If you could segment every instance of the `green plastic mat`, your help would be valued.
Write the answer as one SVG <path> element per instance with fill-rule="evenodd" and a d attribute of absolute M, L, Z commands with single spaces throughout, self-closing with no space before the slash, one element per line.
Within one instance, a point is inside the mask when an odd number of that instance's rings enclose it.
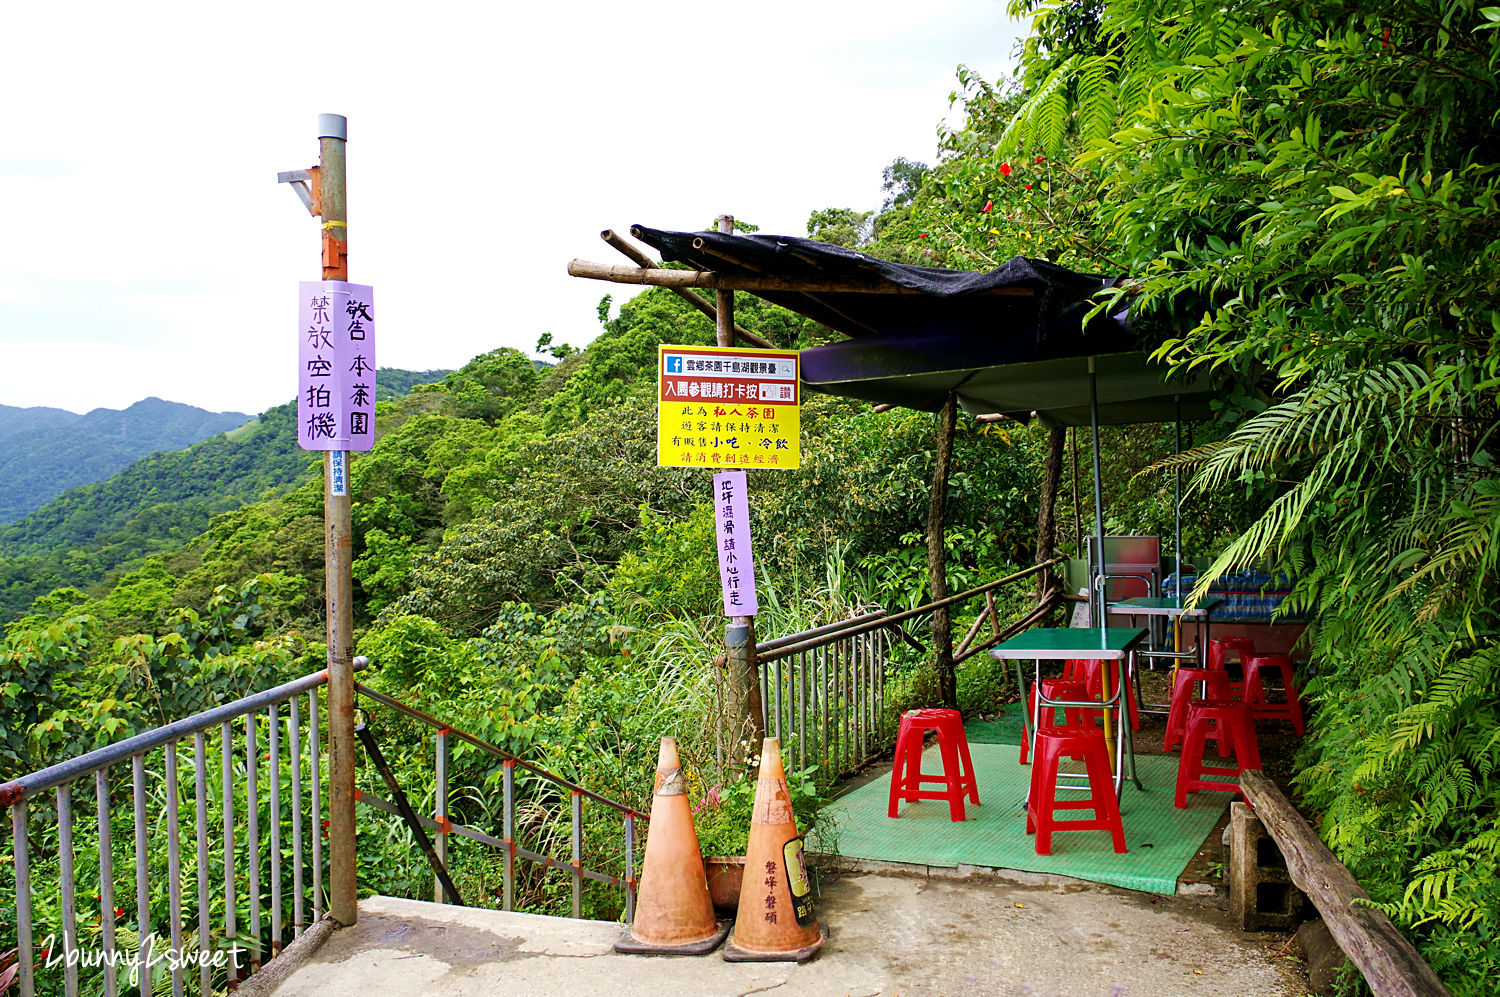
<path fill-rule="evenodd" d="M 965 722 L 966 737 L 971 745 L 976 743 L 993 744 L 1008 744 L 1019 747 L 1022 736 L 1022 705 L 1018 702 L 1002 706 L 996 715 L 988 719 L 970 719 Z"/>
<path fill-rule="evenodd" d="M 1234 795 L 1224 791 L 1190 793 L 1186 810 L 1173 807 L 1177 762 L 1176 756 L 1137 756 L 1137 768 L 1144 791 L 1127 782 L 1121 804 L 1128 853 L 1116 855 L 1108 831 L 1054 831 L 1051 856 L 1036 855 L 1034 836 L 1025 834 L 1024 800 L 1031 769 L 1018 763 L 1018 745 L 977 742 L 971 725 L 969 738 L 982 806 L 966 805 L 966 821 L 952 822 L 947 801 L 929 800 L 902 803 L 897 819 L 887 817 L 890 777 L 878 778 L 832 803 L 837 816 L 837 852 L 848 858 L 953 867 L 963 864 L 1049 873 L 1163 895 L 1175 894 L 1178 877 L 1212 830 Z M 935 745 L 924 753 L 924 773 L 941 772 L 940 753 Z M 1064 814 L 1065 819 L 1087 818 L 1093 812 L 1085 810 Z"/>

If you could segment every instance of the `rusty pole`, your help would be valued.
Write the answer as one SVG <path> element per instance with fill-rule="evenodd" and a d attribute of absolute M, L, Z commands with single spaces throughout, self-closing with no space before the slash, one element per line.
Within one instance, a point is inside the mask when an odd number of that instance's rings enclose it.
<path fill-rule="evenodd" d="M 330 784 L 329 793 L 330 915 L 343 926 L 354 925 L 357 920 L 355 832 L 355 777 L 354 682 L 352 653 L 351 501 L 347 484 L 348 452 L 325 452 L 325 569 L 329 719 Z M 319 115 L 322 279 L 348 281 L 345 166 L 347 119 L 340 114 Z M 343 466 L 342 485 L 335 494 L 335 462 Z"/>

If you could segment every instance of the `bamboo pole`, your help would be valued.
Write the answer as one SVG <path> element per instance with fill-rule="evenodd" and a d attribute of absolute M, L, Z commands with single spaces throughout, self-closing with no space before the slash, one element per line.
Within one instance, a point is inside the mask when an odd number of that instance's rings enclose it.
<path fill-rule="evenodd" d="M 721 273 L 714 271 L 651 269 L 610 265 L 575 259 L 568 264 L 569 275 L 625 284 L 668 287 L 801 293 L 860 293 L 902 295 L 921 295 L 925 293 L 877 278 L 839 278 Z M 1013 296 L 1033 296 L 1030 288 L 1004 287 L 976 293 L 980 295 Z"/>
<path fill-rule="evenodd" d="M 352 538 L 350 489 L 346 486 L 335 493 L 333 460 L 343 462 L 347 481 L 348 453 L 325 452 L 325 568 L 330 760 L 329 793 L 330 915 L 347 927 L 357 922 L 357 898 L 355 832 L 355 760 L 351 550 Z M 338 114 L 319 116 L 323 264 L 322 279 L 348 281 L 345 176 L 346 119 Z"/>
<path fill-rule="evenodd" d="M 600 232 L 601 239 L 643 269 L 659 269 L 658 264 L 612 230 L 606 229 Z M 717 324 L 717 308 L 694 292 L 685 288 L 671 287 L 671 290 Z M 734 334 L 744 341 L 761 348 L 776 348 L 771 342 L 737 324 L 732 324 Z"/>

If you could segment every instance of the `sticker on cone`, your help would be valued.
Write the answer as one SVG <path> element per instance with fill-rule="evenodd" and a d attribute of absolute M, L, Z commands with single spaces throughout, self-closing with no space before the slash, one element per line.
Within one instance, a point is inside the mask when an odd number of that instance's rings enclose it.
<path fill-rule="evenodd" d="M 630 954 L 668 954 L 701 955 L 714 951 L 728 932 L 728 925 L 716 922 L 675 740 L 669 737 L 662 739 L 635 917 L 629 930 L 614 944 L 615 951 Z"/>
<path fill-rule="evenodd" d="M 816 918 L 811 894 L 812 890 L 805 859 L 804 838 L 798 837 L 787 842 L 783 848 L 784 863 L 791 895 L 795 919 L 799 925 L 806 926 L 815 923 Z"/>
<path fill-rule="evenodd" d="M 813 913 L 811 883 L 807 873 L 802 840 L 798 833 L 777 738 L 764 739 L 756 797 L 753 808 L 743 883 L 735 926 L 724 952 L 725 961 L 807 961 L 820 949 L 824 934 Z"/>

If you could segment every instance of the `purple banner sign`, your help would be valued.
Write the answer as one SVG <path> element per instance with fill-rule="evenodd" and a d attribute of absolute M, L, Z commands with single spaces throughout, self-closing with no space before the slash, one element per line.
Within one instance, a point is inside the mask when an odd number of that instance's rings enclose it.
<path fill-rule="evenodd" d="M 299 327 L 298 442 L 304 450 L 369 451 L 374 443 L 376 371 L 373 287 L 339 281 L 300 282 Z"/>
<path fill-rule="evenodd" d="M 717 545 L 725 616 L 732 617 L 757 615 L 758 609 L 748 511 L 746 476 L 744 470 L 733 470 L 714 474 L 714 499 Z"/>

